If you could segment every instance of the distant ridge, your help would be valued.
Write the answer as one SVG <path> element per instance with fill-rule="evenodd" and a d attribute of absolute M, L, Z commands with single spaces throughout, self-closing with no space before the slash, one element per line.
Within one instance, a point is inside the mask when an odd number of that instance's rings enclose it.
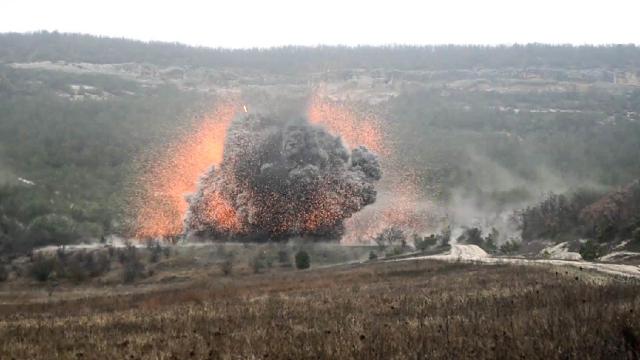
<path fill-rule="evenodd" d="M 114 63 L 136 62 L 164 65 L 235 68 L 284 73 L 315 72 L 361 68 L 370 69 L 380 68 L 402 70 L 444 70 L 515 67 L 610 68 L 640 68 L 640 47 L 633 45 L 559 45 L 535 44 L 504 46 L 460 45 L 414 46 L 394 45 L 377 47 L 371 46 L 348 47 L 344 46 L 322 46 L 314 47 L 290 46 L 262 49 L 233 49 L 194 47 L 177 43 L 152 42 L 78 34 L 41 31 L 32 33 L 0 33 L 0 62 L 65 61 L 71 62 Z"/>

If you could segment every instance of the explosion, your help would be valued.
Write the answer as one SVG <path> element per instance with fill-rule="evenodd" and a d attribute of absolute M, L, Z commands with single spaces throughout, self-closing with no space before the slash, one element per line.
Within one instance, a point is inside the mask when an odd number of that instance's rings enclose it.
<path fill-rule="evenodd" d="M 341 136 L 347 144 L 363 144 L 381 156 L 380 161 L 385 177 L 379 185 L 379 200 L 373 205 L 356 214 L 345 222 L 346 231 L 341 240 L 344 243 L 353 243 L 369 242 L 379 233 L 388 227 L 397 227 L 418 234 L 431 231 L 438 220 L 432 203 L 425 200 L 425 196 L 421 190 L 420 181 L 414 170 L 407 167 L 401 154 L 395 151 L 394 143 L 389 124 L 384 121 L 369 107 L 358 107 L 353 104 L 332 100 L 321 94 L 317 94 L 311 98 L 308 114 L 311 122 L 326 127 L 330 133 Z"/>
<path fill-rule="evenodd" d="M 237 105 L 232 102 L 222 102 L 205 116 L 195 128 L 187 132 L 168 145 L 161 154 L 147 164 L 142 175 L 137 181 L 133 202 L 131 206 L 136 218 L 133 231 L 133 235 L 138 238 L 153 237 L 165 237 L 179 235 L 183 230 L 183 220 L 188 207 L 185 196 L 196 191 L 198 178 L 213 164 L 218 164 L 222 161 L 224 141 L 227 130 L 238 109 Z"/>
<path fill-rule="evenodd" d="M 373 114 L 369 113 L 359 113 L 347 106 L 329 100 L 317 94 L 311 98 L 308 114 L 311 123 L 321 125 L 328 129 L 330 133 L 340 136 L 347 145 L 352 146 L 356 146 L 360 145 L 364 146 L 377 154 L 384 156 L 389 155 L 390 149 L 384 134 L 383 125 L 380 119 Z"/>
<path fill-rule="evenodd" d="M 332 135 L 320 127 L 309 124 L 304 121 L 284 122 L 263 116 L 250 114 L 237 119 L 230 125 L 225 144 L 223 161 L 218 167 L 214 166 L 201 178 L 197 192 L 188 198 L 189 208 L 185 221 L 186 233 L 205 235 L 221 239 L 228 238 L 253 240 L 284 239 L 294 236 L 315 237 L 325 239 L 339 239 L 344 232 L 344 221 L 366 206 L 375 202 L 377 193 L 373 184 L 381 178 L 381 170 L 376 156 L 361 145 L 350 151 L 344 146 L 340 137 Z"/>
<path fill-rule="evenodd" d="M 394 149 L 390 126 L 370 108 L 332 100 L 317 93 L 308 104 L 307 121 L 285 122 L 250 114 L 246 106 L 234 101 L 222 102 L 192 130 L 179 137 L 162 151 L 139 178 L 132 209 L 135 213 L 134 236 L 138 238 L 155 237 L 169 237 L 187 233 L 212 236 L 221 239 L 246 239 L 250 240 L 281 239 L 293 236 L 339 238 L 344 243 L 367 242 L 385 228 L 395 226 L 417 233 L 429 231 L 433 226 L 433 208 L 422 193 L 418 177 L 403 164 L 403 158 Z M 378 183 L 382 171 L 386 176 Z"/>

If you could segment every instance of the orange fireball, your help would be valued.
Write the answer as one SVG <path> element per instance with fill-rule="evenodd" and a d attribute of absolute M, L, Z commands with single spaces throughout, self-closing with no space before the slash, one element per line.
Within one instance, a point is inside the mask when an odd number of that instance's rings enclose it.
<path fill-rule="evenodd" d="M 217 105 L 196 127 L 168 146 L 166 150 L 149 165 L 138 181 L 141 188 L 137 197 L 132 205 L 135 207 L 136 217 L 134 228 L 134 236 L 138 238 L 153 237 L 166 237 L 176 235 L 182 232 L 183 222 L 188 206 L 186 196 L 195 191 L 199 178 L 213 165 L 217 165 L 222 161 L 226 132 L 239 108 L 234 102 L 224 102 Z M 229 216 L 225 210 L 216 213 L 224 217 Z M 231 227 L 230 219 L 226 222 Z"/>

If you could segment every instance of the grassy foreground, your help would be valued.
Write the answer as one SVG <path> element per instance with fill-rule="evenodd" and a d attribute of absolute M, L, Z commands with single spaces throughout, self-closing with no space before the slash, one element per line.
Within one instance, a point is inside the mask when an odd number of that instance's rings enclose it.
<path fill-rule="evenodd" d="M 25 304 L 0 304 L 0 359 L 62 358 L 158 359 L 313 358 L 331 359 L 462 358 L 577 358 L 637 358 L 640 354 L 640 285 L 635 282 L 596 277 L 589 273 L 561 268 L 527 267 L 503 265 L 480 265 L 423 261 L 405 261 L 393 263 L 377 263 L 300 271 L 290 270 L 251 275 L 215 276 L 194 281 L 179 288 L 160 288 L 141 293 L 104 296 Z"/>

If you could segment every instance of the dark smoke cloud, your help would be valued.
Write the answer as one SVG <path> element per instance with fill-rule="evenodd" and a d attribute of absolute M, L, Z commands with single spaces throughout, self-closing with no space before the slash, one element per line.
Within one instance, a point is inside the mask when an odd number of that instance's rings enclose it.
<path fill-rule="evenodd" d="M 202 178 L 197 192 L 188 199 L 189 209 L 185 222 L 185 231 L 189 234 L 205 235 L 221 239 L 229 238 L 251 240 L 284 239 L 295 236 L 314 237 L 321 239 L 338 239 L 344 232 L 344 220 L 376 200 L 375 182 L 381 178 L 381 170 L 376 156 L 362 146 L 349 151 L 338 137 L 332 136 L 322 128 L 310 125 L 304 120 L 286 123 L 261 115 L 250 115 L 233 121 L 226 139 L 223 162 L 218 168 L 212 168 Z"/>

